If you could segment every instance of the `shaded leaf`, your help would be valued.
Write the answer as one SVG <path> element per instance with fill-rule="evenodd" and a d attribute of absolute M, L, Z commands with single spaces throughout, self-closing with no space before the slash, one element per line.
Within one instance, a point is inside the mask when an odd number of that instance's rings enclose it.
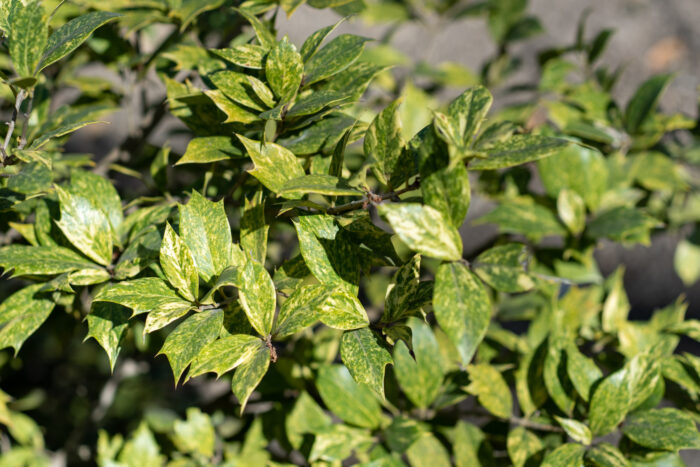
<path fill-rule="evenodd" d="M 550 156 L 565 147 L 571 144 L 572 142 L 562 139 L 538 135 L 516 135 L 504 141 L 497 142 L 479 150 L 485 151 L 487 157 L 482 159 L 472 159 L 467 167 L 471 170 L 491 170 L 516 166 Z"/>
<path fill-rule="evenodd" d="M 286 181 L 277 193 L 281 196 L 285 196 L 289 195 L 293 198 L 300 194 L 316 193 L 331 196 L 363 196 L 363 192 L 357 188 L 350 186 L 347 181 L 330 175 L 317 174 L 306 175 Z"/>
<path fill-rule="evenodd" d="M 465 388 L 468 392 L 477 396 L 480 404 L 495 416 L 506 419 L 510 417 L 512 410 L 512 397 L 508 386 L 500 372 L 492 366 L 487 364 L 467 365 L 467 370 L 470 380 L 470 384 Z"/>
<path fill-rule="evenodd" d="M 31 336 L 48 317 L 54 307 L 54 301 L 50 299 L 50 295 L 39 293 L 44 284 L 33 284 L 22 289 L 6 298 L 0 305 L 0 348 L 13 347 L 16 356 L 25 340 Z"/>
<path fill-rule="evenodd" d="M 364 149 L 365 156 L 373 161 L 373 173 L 382 184 L 387 185 L 392 175 L 398 168 L 404 144 L 402 136 L 402 129 L 398 109 L 402 99 L 397 99 L 379 113 L 370 124 L 365 134 Z"/>
<path fill-rule="evenodd" d="M 346 422 L 360 427 L 375 428 L 381 423 L 381 408 L 371 389 L 366 386 L 358 385 L 353 379 L 347 368 L 341 365 L 321 366 L 316 381 L 316 385 L 325 405 L 336 415 Z"/>

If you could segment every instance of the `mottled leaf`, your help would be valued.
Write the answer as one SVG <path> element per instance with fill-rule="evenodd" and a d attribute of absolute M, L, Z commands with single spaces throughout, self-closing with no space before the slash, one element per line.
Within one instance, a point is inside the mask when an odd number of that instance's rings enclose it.
<path fill-rule="evenodd" d="M 541 465 L 544 467 L 578 467 L 582 464 L 585 451 L 585 448 L 578 444 L 568 443 L 560 446 L 546 455 Z"/>
<path fill-rule="evenodd" d="M 234 145 L 231 138 L 227 136 L 208 136 L 206 137 L 197 137 L 190 140 L 184 154 L 175 164 L 176 165 L 195 163 L 208 163 L 242 157 L 242 151 Z"/>
<path fill-rule="evenodd" d="M 509 431 L 507 437 L 507 452 L 514 467 L 521 467 L 525 466 L 529 459 L 534 457 L 541 453 L 544 449 L 544 445 L 540 439 L 535 434 L 521 426 L 517 426 Z"/>
<path fill-rule="evenodd" d="M 44 285 L 40 283 L 28 286 L 9 296 L 0 305 L 0 348 L 13 347 L 16 356 L 25 340 L 31 336 L 48 317 L 55 305 L 49 294 L 43 294 L 39 291 Z"/>
<path fill-rule="evenodd" d="M 463 364 L 468 364 L 485 335 L 491 318 L 491 304 L 488 294 L 483 285 L 468 269 L 465 265 L 458 263 L 446 263 L 439 266 L 436 278 L 433 299 L 434 312 L 437 322 L 449 337 L 458 350 Z"/>
<path fill-rule="evenodd" d="M 9 37 L 9 53 L 16 71 L 19 77 L 29 77 L 34 75 L 37 69 L 48 40 L 48 29 L 49 23 L 46 13 L 40 0 L 11 0 L 9 6 L 9 14 L 7 19 L 11 30 L 5 31 Z"/>
<path fill-rule="evenodd" d="M 554 417 L 570 438 L 583 444 L 588 445 L 592 442 L 592 435 L 590 429 L 582 422 L 572 419 L 555 416 Z"/>
<path fill-rule="evenodd" d="M 48 275 L 59 274 L 76 270 L 99 267 L 86 258 L 70 249 L 57 246 L 34 246 L 14 244 L 0 248 L 0 266 L 7 272 L 13 270 L 12 276 L 41 275 Z"/>
<path fill-rule="evenodd" d="M 304 171 L 301 164 L 293 153 L 287 149 L 274 143 L 263 143 L 246 138 L 240 135 L 237 135 L 245 147 L 248 153 L 255 165 L 254 169 L 249 171 L 251 175 L 258 179 L 262 184 L 273 192 L 278 193 L 286 182 L 304 175 Z"/>
<path fill-rule="evenodd" d="M 343 362 L 357 383 L 366 385 L 384 398 L 384 386 L 385 366 L 394 363 L 384 342 L 378 334 L 368 328 L 364 327 L 359 329 L 345 332 L 340 343 L 340 354 Z"/>
<path fill-rule="evenodd" d="M 86 318 L 88 325 L 88 333 L 85 339 L 94 338 L 107 353 L 112 371 L 113 371 L 119 353 L 121 349 L 120 344 L 121 339 L 128 327 L 128 320 L 131 314 L 127 308 L 113 303 L 105 302 L 94 302 L 89 313 Z"/>
<path fill-rule="evenodd" d="M 178 234 L 167 224 L 160 250 L 160 265 L 166 277 L 172 286 L 177 289 L 182 296 L 186 299 L 193 302 L 199 297 L 199 282 L 197 270 L 191 253 L 187 245 L 183 242 Z"/>
<path fill-rule="evenodd" d="M 397 99 L 378 114 L 374 119 L 365 133 L 364 146 L 364 154 L 373 161 L 373 173 L 382 184 L 387 185 L 393 172 L 397 170 L 404 144 L 398 108 L 401 103 L 401 99 Z"/>
<path fill-rule="evenodd" d="M 269 224 L 265 220 L 265 203 L 262 190 L 258 190 L 250 200 L 246 197 L 244 200 L 244 208 L 240 223 L 240 248 L 252 258 L 260 263 L 264 264 L 266 257 L 267 249 Z"/>
<path fill-rule="evenodd" d="M 479 149 L 486 153 L 486 157 L 481 159 L 472 159 L 467 167 L 471 170 L 492 170 L 516 166 L 550 156 L 572 143 L 569 141 L 562 139 L 538 135 L 517 135 L 507 139 Z"/>
<path fill-rule="evenodd" d="M 342 34 L 332 40 L 312 56 L 306 60 L 303 81 L 304 85 L 309 85 L 330 77 L 344 70 L 359 58 L 364 48 L 364 45 L 369 39 L 349 34 Z"/>
<path fill-rule="evenodd" d="M 338 25 L 344 21 L 344 18 L 330 26 L 325 27 L 314 32 L 307 38 L 302 46 L 300 53 L 304 62 L 308 61 L 318 50 L 321 44 L 328 35 L 333 32 Z"/>
<path fill-rule="evenodd" d="M 510 293 L 524 292 L 534 287 L 534 282 L 526 272 L 529 257 L 526 247 L 521 244 L 513 243 L 494 247 L 482 253 L 473 261 L 472 265 L 475 272 L 482 280 L 498 291 Z"/>
<path fill-rule="evenodd" d="M 267 336 L 271 333 L 276 309 L 276 292 L 274 284 L 269 274 L 262 264 L 250 258 L 240 271 L 239 300 L 241 305 L 254 329 L 262 336 Z"/>
<path fill-rule="evenodd" d="M 380 406 L 370 387 L 358 385 L 353 379 L 347 368 L 341 365 L 321 366 L 316 381 L 316 385 L 325 405 L 336 415 L 346 422 L 360 427 L 375 428 L 380 424 L 382 415 Z"/>
<path fill-rule="evenodd" d="M 385 218 L 402 241 L 412 250 L 430 257 L 451 261 L 459 260 L 462 256 L 462 242 L 458 232 L 444 217 L 440 212 L 429 206 L 425 206 L 415 203 L 383 203 L 378 206 L 379 213 Z"/>
<path fill-rule="evenodd" d="M 255 44 L 240 44 L 230 48 L 222 49 L 212 49 L 210 52 L 234 64 L 244 68 L 257 69 L 264 69 L 264 60 L 268 49 Z"/>
<path fill-rule="evenodd" d="M 619 449 L 607 443 L 600 443 L 587 451 L 585 457 L 586 460 L 599 467 L 627 467 L 631 465 Z"/>
<path fill-rule="evenodd" d="M 653 450 L 661 450 L 676 451 L 680 449 L 700 449 L 700 434 L 696 426 L 696 422 L 691 415 L 675 408 L 668 407 L 633 413 L 628 416 L 622 428 L 623 434 L 637 444 Z"/>
<path fill-rule="evenodd" d="M 187 380 L 206 373 L 211 372 L 216 373 L 218 378 L 225 373 L 252 359 L 255 355 L 260 347 L 261 341 L 258 337 L 242 334 L 234 334 L 211 342 L 202 348 L 193 360 L 187 375 Z"/>
<path fill-rule="evenodd" d="M 234 373 L 232 381 L 232 390 L 241 405 L 240 413 L 242 414 L 250 396 L 265 375 L 270 363 L 270 351 L 261 340 L 257 350 L 251 359 L 240 365 Z"/>
<path fill-rule="evenodd" d="M 420 438 L 410 446 L 406 453 L 411 467 L 420 467 L 428 465 L 432 467 L 449 467 L 451 464 L 449 454 L 445 448 L 436 437 L 429 433 Z"/>
<path fill-rule="evenodd" d="M 49 38 L 44 51 L 37 71 L 41 71 L 46 67 L 59 60 L 73 51 L 83 43 L 92 33 L 96 29 L 120 16 L 119 14 L 107 12 L 91 12 L 86 14 L 79 16 L 67 22 L 54 31 Z"/>
<path fill-rule="evenodd" d="M 470 381 L 469 385 L 465 388 L 468 392 L 477 396 L 480 404 L 495 416 L 506 419 L 510 417 L 512 409 L 512 399 L 509 387 L 500 372 L 493 366 L 487 364 L 467 365 L 467 371 L 469 375 Z"/>
<path fill-rule="evenodd" d="M 223 199 L 216 203 L 208 200 L 194 190 L 189 201 L 186 205 L 178 205 L 180 217 L 180 235 L 192 254 L 198 272 L 205 282 L 209 282 L 231 264 L 232 252 L 232 238 L 227 216 L 224 210 Z"/>
<path fill-rule="evenodd" d="M 223 311 L 219 309 L 212 309 L 193 314 L 177 326 L 168 336 L 158 354 L 166 355 L 172 369 L 176 385 L 185 369 L 207 344 L 213 341 L 218 335 L 223 322 Z"/>
<path fill-rule="evenodd" d="M 295 46 L 288 41 L 287 36 L 269 51 L 265 64 L 265 75 L 268 83 L 275 94 L 281 102 L 287 102 L 293 98 L 297 91 L 301 83 L 304 67 L 301 55 L 297 51 Z"/>
<path fill-rule="evenodd" d="M 601 379 L 603 375 L 601 371 L 591 359 L 583 355 L 573 343 L 566 348 L 567 359 L 566 357 L 567 372 L 568 376 L 579 395 L 586 401 L 589 401 L 591 389 L 596 382 Z"/>
<path fill-rule="evenodd" d="M 215 428 L 209 415 L 202 412 L 198 407 L 191 407 L 187 409 L 186 420 L 175 420 L 173 427 L 173 441 L 180 452 L 189 453 L 196 453 L 208 457 L 213 457 L 216 440 Z"/>
<path fill-rule="evenodd" d="M 317 434 L 308 459 L 313 463 L 320 460 L 330 462 L 338 462 L 351 456 L 353 451 L 368 447 L 373 444 L 373 439 L 368 430 L 364 429 L 356 428 L 340 424 L 333 424 L 327 429 Z"/>

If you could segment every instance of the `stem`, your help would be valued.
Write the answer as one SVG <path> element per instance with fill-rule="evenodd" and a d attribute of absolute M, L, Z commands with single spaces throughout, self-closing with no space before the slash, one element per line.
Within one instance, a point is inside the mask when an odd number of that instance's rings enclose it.
<path fill-rule="evenodd" d="M 416 179 L 413 183 L 400 190 L 390 192 L 377 195 L 378 194 L 369 193 L 365 199 L 348 203 L 335 207 L 328 208 L 326 212 L 329 214 L 338 214 L 360 209 L 365 209 L 369 203 L 379 203 L 388 199 L 396 199 L 398 196 L 407 192 L 415 190 L 420 187 L 420 180 Z"/>
<path fill-rule="evenodd" d="M 8 122 L 8 130 L 2 148 L 3 163 L 8 157 L 7 150 L 9 146 L 10 141 L 15 128 L 16 122 L 20 107 L 26 96 L 26 91 L 23 89 L 17 94 L 12 116 L 10 122 Z"/>
<path fill-rule="evenodd" d="M 535 422 L 527 419 L 513 416 L 509 418 L 510 422 L 524 427 L 533 429 L 535 430 L 552 432 L 557 433 L 566 433 L 561 427 Z"/>
<path fill-rule="evenodd" d="M 24 148 L 27 142 L 26 138 L 28 127 L 29 120 L 29 116 L 31 112 L 33 100 L 31 97 L 28 101 L 27 107 L 23 115 L 23 124 L 22 131 L 18 148 L 20 150 Z"/>

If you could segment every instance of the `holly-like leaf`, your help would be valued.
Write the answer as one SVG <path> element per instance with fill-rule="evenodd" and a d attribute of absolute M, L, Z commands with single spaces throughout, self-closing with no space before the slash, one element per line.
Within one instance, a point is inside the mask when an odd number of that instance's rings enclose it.
<path fill-rule="evenodd" d="M 107 12 L 90 12 L 73 19 L 61 26 L 53 32 L 49 38 L 44 51 L 37 71 L 40 71 L 69 54 L 82 44 L 96 29 L 120 16 L 119 14 Z"/>
<path fill-rule="evenodd" d="M 177 326 L 168 336 L 158 354 L 166 355 L 172 369 L 176 385 L 185 369 L 207 344 L 211 343 L 218 335 L 223 322 L 224 312 L 219 309 L 212 309 L 193 314 Z"/>
<path fill-rule="evenodd" d="M 237 135 L 245 147 L 256 167 L 248 172 L 259 180 L 263 185 L 275 193 L 279 192 L 287 181 L 304 176 L 304 171 L 301 164 L 293 153 L 287 149 L 275 143 L 263 143 L 249 139 L 240 135 Z"/>
<path fill-rule="evenodd" d="M 160 264 L 166 277 L 172 286 L 176 288 L 185 299 L 193 302 L 199 297 L 199 282 L 197 270 L 191 253 L 188 246 L 183 242 L 178 234 L 167 224 L 160 250 Z"/>
<path fill-rule="evenodd" d="M 287 36 L 269 51 L 265 64 L 265 74 L 267 81 L 280 102 L 287 102 L 293 98 L 297 91 L 301 83 L 303 74 L 304 66 L 301 55 L 297 51 L 295 46 L 288 41 Z"/>
<path fill-rule="evenodd" d="M 6 271 L 12 270 L 12 276 L 41 275 L 47 275 L 60 274 L 77 270 L 99 267 L 86 258 L 70 249 L 57 246 L 34 246 L 14 244 L 0 248 L 0 266 Z"/>
<path fill-rule="evenodd" d="M 132 309 L 134 315 L 149 313 L 146 323 L 145 332 L 151 332 L 161 328 L 187 313 L 192 307 L 192 303 L 183 299 L 177 292 L 161 279 L 154 277 L 149 277 L 110 284 L 99 291 L 94 298 L 94 301 L 102 301 L 116 303 Z"/>
<path fill-rule="evenodd" d="M 394 363 L 381 337 L 366 327 L 359 329 L 345 332 L 340 343 L 340 352 L 343 362 L 357 383 L 366 385 L 384 398 L 384 378 L 386 365 Z"/>
<path fill-rule="evenodd" d="M 360 385 L 355 382 L 346 367 L 339 365 L 329 365 L 320 367 L 316 381 L 316 385 L 325 405 L 336 415 L 346 422 L 360 427 L 375 428 L 381 423 L 381 407 L 370 387 Z"/>
<path fill-rule="evenodd" d="M 205 282 L 209 282 L 232 264 L 232 238 L 228 219 L 224 210 L 223 199 L 216 203 L 208 200 L 194 190 L 188 203 L 184 205 L 178 205 L 180 217 L 180 235 L 192 254 L 198 272 Z"/>
<path fill-rule="evenodd" d="M 104 212 L 98 208 L 87 198 L 73 194 L 57 186 L 56 190 L 60 201 L 61 219 L 56 222 L 68 240 L 80 251 L 94 261 L 102 265 L 109 265 L 112 260 L 113 240 L 109 220 Z"/>
<path fill-rule="evenodd" d="M 239 300 L 241 305 L 254 329 L 263 337 L 267 336 L 271 333 L 276 309 L 276 292 L 274 284 L 269 274 L 262 264 L 250 258 L 240 271 Z"/>
<path fill-rule="evenodd" d="M 349 34 L 342 34 L 332 40 L 307 60 L 305 64 L 303 85 L 310 85 L 328 78 L 341 72 L 358 59 L 364 49 L 364 45 L 369 39 Z"/>
<path fill-rule="evenodd" d="M 318 30 L 313 33 L 307 38 L 302 46 L 300 53 L 304 62 L 308 61 L 318 50 L 323 41 L 336 29 L 338 25 L 344 21 L 344 18 L 334 24 Z"/>
<path fill-rule="evenodd" d="M 261 340 L 252 358 L 240 365 L 234 373 L 232 381 L 232 390 L 241 405 L 240 414 L 244 412 L 248 400 L 250 396 L 267 372 L 270 362 L 270 351 Z"/>
<path fill-rule="evenodd" d="M 417 203 L 383 203 L 378 206 L 378 211 L 389 223 L 398 236 L 410 249 L 426 256 L 449 261 L 456 261 L 462 258 L 462 242 L 458 232 L 444 217 L 440 212 L 429 206 L 424 206 Z"/>
<path fill-rule="evenodd" d="M 427 408 L 435 399 L 438 395 L 443 382 L 444 372 L 440 363 L 441 357 L 439 346 L 437 341 L 429 326 L 417 318 L 412 318 L 407 322 L 410 326 L 412 338 L 412 346 L 415 359 L 411 355 L 408 348 L 403 341 L 397 342 L 394 348 L 394 372 L 401 388 L 414 405 L 420 408 Z"/>
<path fill-rule="evenodd" d="M 286 301 L 281 305 L 279 314 L 276 321 L 273 334 L 278 340 L 292 335 L 302 330 L 316 322 L 320 318 L 321 312 L 321 308 L 326 301 L 330 292 L 327 287 L 315 285 L 309 285 L 296 288 Z"/>
<path fill-rule="evenodd" d="M 264 264 L 267 252 L 268 235 L 269 225 L 266 221 L 265 216 L 265 203 L 262 190 L 258 190 L 251 199 L 245 198 L 243 213 L 240 224 L 240 247 L 253 259 Z"/>
<path fill-rule="evenodd" d="M 330 175 L 320 174 L 315 174 L 311 175 L 306 175 L 286 181 L 278 192 L 280 196 L 287 196 L 295 198 L 300 194 L 316 193 L 331 196 L 364 196 L 362 191 L 349 185 L 346 181 Z"/>
<path fill-rule="evenodd" d="M 18 76 L 23 78 L 33 76 L 37 69 L 48 40 L 48 30 L 49 22 L 42 4 L 41 0 L 11 0 L 3 3 L 9 3 L 9 13 L 7 18 L 10 28 L 6 32 L 9 37 L 9 53 Z"/>
<path fill-rule="evenodd" d="M 534 288 L 534 282 L 527 273 L 525 269 L 528 258 L 527 250 L 524 245 L 514 243 L 505 245 L 494 247 L 480 254 L 473 262 L 474 271 L 482 280 L 498 291 L 509 293 L 523 292 Z"/>
<path fill-rule="evenodd" d="M 636 412 L 628 416 L 622 428 L 623 434 L 637 444 L 653 450 L 676 451 L 682 449 L 700 449 L 700 436 L 695 421 L 691 415 L 675 408 L 669 407 L 665 408 Z"/>
<path fill-rule="evenodd" d="M 470 384 L 465 388 L 468 392 L 477 396 L 480 404 L 495 416 L 506 419 L 510 417 L 512 409 L 512 399 L 510 390 L 502 375 L 497 369 L 490 365 L 481 363 L 483 364 L 471 365 L 467 366 L 467 370 L 470 380 Z"/>
<path fill-rule="evenodd" d="M 210 372 L 216 373 L 217 377 L 251 360 L 255 355 L 259 349 L 261 341 L 258 337 L 244 334 L 234 334 L 211 342 L 201 349 L 192 362 L 187 377 L 188 380 L 197 376 Z"/>
<path fill-rule="evenodd" d="M 439 266 L 436 278 L 433 299 L 434 312 L 438 323 L 458 350 L 463 364 L 468 364 L 485 335 L 491 318 L 491 304 L 488 294 L 483 285 L 468 269 L 465 265 L 458 263 L 446 263 Z"/>
<path fill-rule="evenodd" d="M 88 325 L 88 333 L 85 339 L 94 338 L 107 353 L 112 371 L 113 371 L 119 353 L 121 349 L 120 344 L 121 339 L 128 327 L 128 320 L 132 314 L 128 309 L 118 304 L 107 302 L 94 302 L 89 313 L 86 318 Z"/>
<path fill-rule="evenodd" d="M 55 305 L 49 294 L 42 294 L 41 290 L 44 284 L 39 283 L 24 288 L 6 298 L 0 305 L 0 348 L 13 347 L 16 356 L 22 345 L 39 327 L 48 317 Z"/>
<path fill-rule="evenodd" d="M 372 158 L 373 164 L 373 172 L 379 181 L 385 185 L 389 183 L 392 173 L 397 170 L 404 144 L 398 108 L 402 99 L 398 99 L 381 111 L 374 119 L 365 133 L 364 146 L 365 157 Z"/>
<path fill-rule="evenodd" d="M 468 166 L 469 170 L 492 170 L 511 167 L 538 160 L 552 155 L 564 148 L 572 143 L 567 140 L 539 135 L 517 135 L 508 139 L 494 143 L 480 150 L 486 153 L 486 157 L 471 160 Z"/>

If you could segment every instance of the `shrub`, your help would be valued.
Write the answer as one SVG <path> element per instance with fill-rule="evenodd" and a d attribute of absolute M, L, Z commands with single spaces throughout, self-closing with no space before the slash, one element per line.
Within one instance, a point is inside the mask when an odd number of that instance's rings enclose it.
<path fill-rule="evenodd" d="M 112 465 L 304 464 L 423 465 L 663 465 L 682 462 L 678 450 L 700 448 L 697 428 L 700 362 L 696 354 L 676 352 L 681 338 L 699 339 L 699 321 L 685 318 L 687 305 L 681 297 L 645 321 L 632 321 L 621 268 L 604 279 L 593 254 L 602 243 L 649 244 L 652 235 L 672 231 L 687 235 L 675 253 L 678 275 L 689 285 L 700 276 L 698 182 L 688 174 L 697 169 L 696 120 L 658 112 L 656 103 L 673 76 L 657 75 L 643 83 L 624 107 L 610 95 L 619 73 L 597 64 L 612 31 L 587 37 L 582 19 L 575 43 L 539 54 L 541 73 L 524 104 L 493 107 L 490 88 L 509 93 L 502 85 L 519 65 L 510 45 L 542 31 L 537 19 L 526 14 L 526 1 L 476 3 L 305 0 L 75 2 L 8 0 L 1 7 L 3 89 L 8 125 L 0 154 L 1 266 L 14 279 L 1 285 L 0 347 L 14 349 L 3 357 L 4 389 L 0 402 L 3 460 L 7 465 L 44 465 L 51 459 Z M 373 46 L 367 38 L 334 32 L 338 24 L 324 26 L 298 45 L 276 33 L 275 23 L 304 3 L 375 21 L 433 16 L 485 16 L 498 51 L 477 75 L 454 63 L 433 67 L 400 56 L 388 43 Z M 122 105 L 131 129 L 121 144 L 103 157 L 74 153 L 68 135 L 113 114 Z M 496 224 L 499 233 L 475 251 L 463 251 L 463 226 L 473 198 L 489 199 L 494 207 L 476 222 Z M 180 134 L 189 139 L 182 154 L 152 136 L 171 116 L 180 120 L 167 131 L 175 149 Z M 176 394 L 159 396 L 160 360 L 167 360 Z M 467 87 L 448 104 L 437 103 L 438 90 Z M 62 360 L 60 376 L 50 376 L 47 361 Z M 405 82 L 388 69 L 403 62 Z M 59 423 L 40 408 L 53 405 Z"/>

